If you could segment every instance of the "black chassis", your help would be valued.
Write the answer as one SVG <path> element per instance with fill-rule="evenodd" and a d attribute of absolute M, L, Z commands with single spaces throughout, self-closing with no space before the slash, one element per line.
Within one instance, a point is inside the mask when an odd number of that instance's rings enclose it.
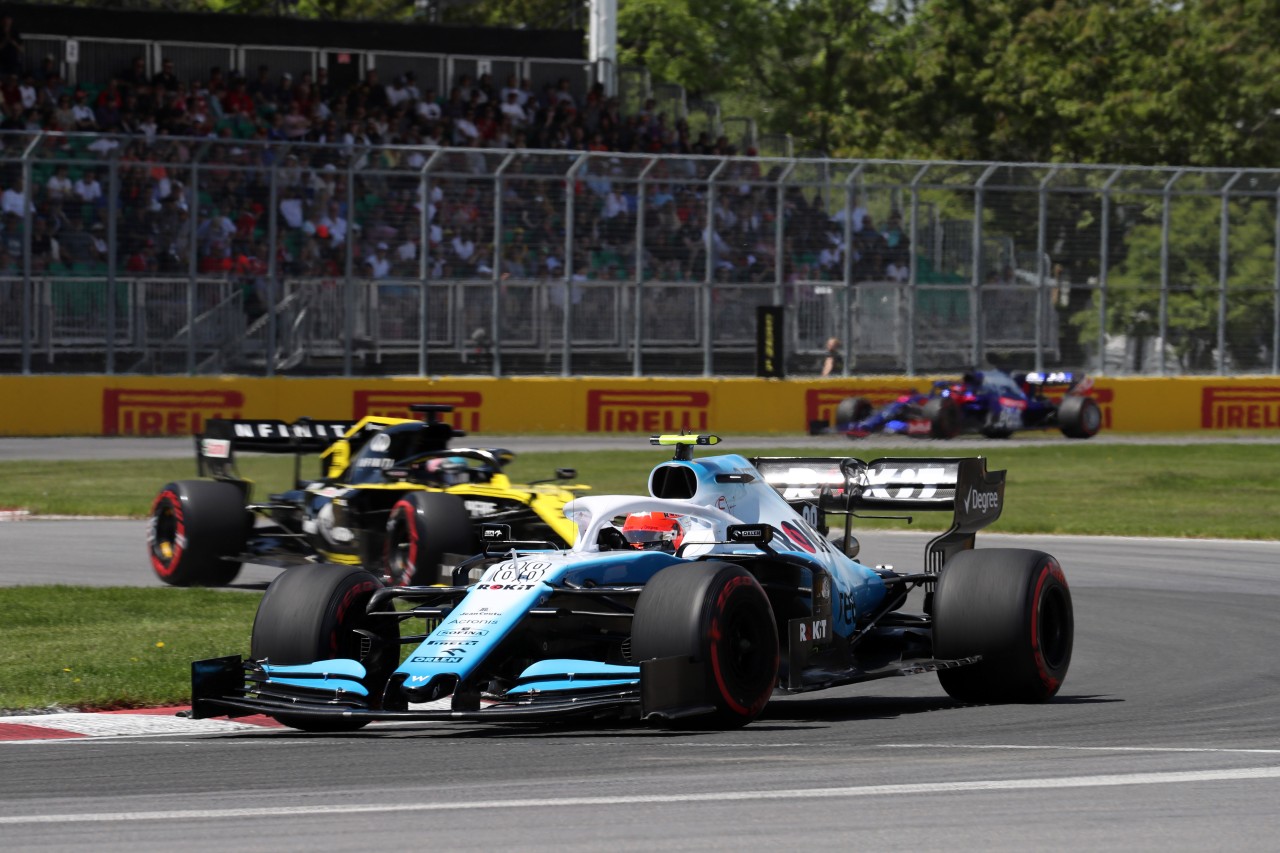
<path fill-rule="evenodd" d="M 372 422 L 353 435 L 347 435 L 357 421 L 302 418 L 291 423 L 265 419 L 209 419 L 203 433 L 194 436 L 198 476 L 231 483 L 243 491 L 246 509 L 257 519 L 241 553 L 228 558 L 240 562 L 285 568 L 325 560 L 314 536 L 303 529 L 310 515 L 307 486 L 323 482 L 342 489 L 342 481 L 328 477 L 324 454 L 336 442 L 345 438 L 352 458 L 385 424 Z M 327 541 L 323 550 L 343 555 L 337 559 L 370 567 L 381 562 L 390 509 L 407 493 L 420 490 L 420 481 L 408 467 L 388 471 L 402 480 L 405 488 L 349 489 L 341 501 L 333 501 L 334 525 L 350 529 L 355 537 L 345 549 Z M 452 410 L 452 405 L 416 404 L 410 408 L 427 418 L 422 428 L 431 434 L 427 450 L 401 462 L 406 464 L 434 456 L 459 456 L 478 460 L 498 472 L 515 457 L 506 449 L 449 447 L 449 440 L 467 435 L 438 419 L 438 415 Z M 251 482 L 240 475 L 236 465 L 237 452 L 294 455 L 294 489 L 269 496 L 266 502 L 254 502 Z M 527 503 L 511 498 L 485 496 L 494 507 L 482 517 L 484 521 L 504 523 L 523 536 L 543 538 L 564 544 Z M 318 474 L 313 478 L 303 477 L 303 457 L 320 454 Z M 574 476 L 567 469 L 556 476 Z"/>

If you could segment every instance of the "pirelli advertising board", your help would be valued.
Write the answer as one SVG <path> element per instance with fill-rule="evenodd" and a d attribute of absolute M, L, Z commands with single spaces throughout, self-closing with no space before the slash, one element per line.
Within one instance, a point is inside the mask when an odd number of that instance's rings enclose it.
<path fill-rule="evenodd" d="M 930 378 L 882 377 L 849 380 L 560 378 L 496 379 L 321 379 L 193 378 L 113 376 L 0 376 L 0 436 L 96 435 L 182 436 L 200 432 L 208 418 L 357 419 L 366 415 L 408 416 L 411 403 L 444 403 L 452 406 L 451 423 L 471 434 L 576 433 L 648 434 L 683 430 L 732 434 L 805 434 L 811 421 L 830 421 L 841 399 L 860 395 L 882 404 L 910 390 L 927 388 Z M 1092 392 L 1104 415 L 1103 429 L 1123 432 L 1280 431 L 1280 378 L 1099 378 Z"/>

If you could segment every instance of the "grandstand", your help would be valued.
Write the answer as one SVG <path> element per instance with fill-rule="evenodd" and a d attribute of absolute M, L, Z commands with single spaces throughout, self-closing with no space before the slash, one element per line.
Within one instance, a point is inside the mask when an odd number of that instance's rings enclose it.
<path fill-rule="evenodd" d="M 832 334 L 848 339 L 861 369 L 912 370 L 966 358 L 987 345 L 1057 361 L 1059 327 L 1040 259 L 1018 254 L 1008 237 L 971 237 L 972 223 L 944 221 L 940 206 L 919 205 L 905 178 L 878 184 L 857 164 L 759 156 L 753 128 L 630 69 L 611 69 L 582 59 L 581 34 L 324 24 L 235 17 L 13 7 L 25 50 L 1 83 L 0 188 L 3 192 L 0 256 L 0 352 L 7 369 L 169 372 L 443 373 L 751 373 L 756 305 L 789 305 L 789 347 L 800 369 Z M 1042 269 L 1032 288 L 1014 276 L 988 282 L 988 271 Z M 973 307 L 977 283 L 993 287 L 984 312 Z"/>

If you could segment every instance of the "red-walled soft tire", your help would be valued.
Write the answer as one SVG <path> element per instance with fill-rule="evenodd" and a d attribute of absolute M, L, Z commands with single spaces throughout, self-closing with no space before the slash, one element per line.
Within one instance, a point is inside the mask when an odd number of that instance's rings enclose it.
<path fill-rule="evenodd" d="M 223 586 L 231 583 L 240 571 L 241 563 L 234 558 L 243 552 L 253 525 L 253 515 L 246 509 L 243 492 L 235 484 L 219 481 L 189 480 L 171 483 L 162 488 L 153 502 L 147 536 L 150 565 L 160 581 L 175 586 Z"/>
<path fill-rule="evenodd" d="M 933 598 L 934 617 L 933 640 L 935 657 L 945 661 L 981 655 L 983 660 L 975 664 L 938 671 L 940 682 L 950 696 L 970 703 L 1031 703 L 1047 701 L 1059 691 L 1070 665 L 1073 645 L 1074 619 L 1072 600 L 1062 569 L 1055 558 L 1043 552 L 1020 549 L 982 549 L 962 551 L 951 558 L 942 569 Z"/>
<path fill-rule="evenodd" d="M 307 664 L 337 658 L 361 661 L 367 672 L 364 684 L 372 701 L 382 696 L 386 683 L 399 661 L 398 630 L 394 620 L 376 620 L 368 615 L 367 606 L 373 594 L 384 585 L 375 575 L 360 567 L 330 564 L 288 568 L 270 584 L 259 605 L 252 630 L 251 658 L 279 665 Z M 272 716 L 284 725 L 307 731 L 349 731 L 363 727 L 367 721 L 307 718 L 281 714 Z M 357 630 L 366 630 L 382 636 L 384 643 L 371 645 L 362 660 L 362 642 Z"/>
<path fill-rule="evenodd" d="M 445 554 L 475 554 L 479 549 L 471 520 L 459 497 L 450 494 L 420 491 L 406 493 L 393 507 L 388 519 L 382 565 L 384 582 L 391 586 L 404 586 L 440 583 L 439 567 Z"/>
<path fill-rule="evenodd" d="M 724 729 L 744 726 L 760 714 L 776 686 L 779 663 L 778 631 L 767 595 L 753 576 L 742 567 L 725 563 L 709 562 L 672 566 L 657 573 L 645 586 L 637 603 L 632 628 L 632 660 L 677 657 L 692 659 L 702 671 L 703 693 L 700 704 L 714 706 L 715 712 L 703 718 L 694 718 L 697 725 Z"/>

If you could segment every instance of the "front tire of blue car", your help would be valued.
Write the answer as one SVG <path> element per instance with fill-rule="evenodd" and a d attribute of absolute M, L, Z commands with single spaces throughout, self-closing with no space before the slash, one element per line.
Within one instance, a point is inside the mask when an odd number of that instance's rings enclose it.
<path fill-rule="evenodd" d="M 1058 692 L 1069 669 L 1073 647 L 1074 621 L 1072 599 L 1062 569 L 1055 558 L 1043 552 L 1020 549 L 981 549 L 962 551 L 948 560 L 941 572 L 933 598 L 933 631 L 934 657 L 940 660 L 955 660 L 981 655 L 979 663 L 938 670 L 939 682 L 950 696 L 968 703 L 1034 703 L 1047 701 Z"/>
<path fill-rule="evenodd" d="M 962 426 L 962 412 L 959 405 L 949 397 L 936 397 L 927 401 L 922 408 L 922 416 L 930 425 L 930 436 L 937 439 L 950 439 L 955 437 L 960 433 Z"/>
<path fill-rule="evenodd" d="M 367 606 L 373 594 L 384 586 L 376 576 L 360 567 L 327 564 L 294 567 L 280 574 L 269 586 L 257 610 L 252 633 L 251 657 L 279 665 L 306 664 L 340 657 L 360 661 L 366 669 L 364 684 L 372 700 L 382 696 L 390 675 L 398 664 L 398 635 L 386 619 L 378 622 L 368 616 Z M 280 714 L 272 715 L 280 724 L 306 731 L 350 731 L 363 727 L 368 721 L 310 718 Z M 382 644 L 363 642 L 358 630 L 370 631 L 382 638 Z"/>
<path fill-rule="evenodd" d="M 841 401 L 837 406 L 835 414 L 837 428 L 846 428 L 851 424 L 861 422 L 871 415 L 873 407 L 870 401 L 864 397 L 850 397 Z"/>
<path fill-rule="evenodd" d="M 636 661 L 675 657 L 690 659 L 699 668 L 702 693 L 696 704 L 715 708 L 709 715 L 694 718 L 695 725 L 724 729 L 744 726 L 760 714 L 776 686 L 779 663 L 779 642 L 774 616 L 766 594 L 754 576 L 739 566 L 715 561 L 672 566 L 659 572 L 646 584 L 638 600 L 632 627 L 632 659 Z"/>

